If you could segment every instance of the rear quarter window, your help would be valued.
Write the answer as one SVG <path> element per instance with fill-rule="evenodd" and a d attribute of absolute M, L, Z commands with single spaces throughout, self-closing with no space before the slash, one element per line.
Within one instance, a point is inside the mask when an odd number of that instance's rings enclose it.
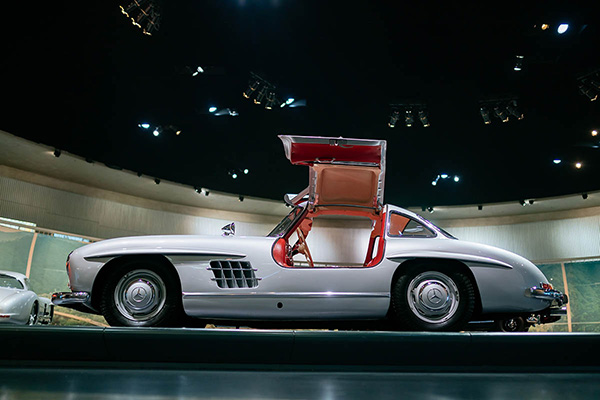
<path fill-rule="evenodd" d="M 397 213 L 392 213 L 390 216 L 389 230 L 388 235 L 394 237 L 429 238 L 434 237 L 437 235 L 422 223 L 413 219 Z"/>

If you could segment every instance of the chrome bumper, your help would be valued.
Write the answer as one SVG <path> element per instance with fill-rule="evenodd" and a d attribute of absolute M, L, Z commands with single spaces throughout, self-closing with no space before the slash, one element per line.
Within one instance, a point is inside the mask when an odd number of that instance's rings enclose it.
<path fill-rule="evenodd" d="M 567 295 L 560 292 L 554 289 L 545 289 L 541 287 L 533 286 L 528 291 L 528 296 L 533 298 L 545 300 L 553 302 L 555 301 L 557 306 L 560 307 L 568 303 L 568 299 Z"/>
<path fill-rule="evenodd" d="M 89 292 L 60 292 L 52 294 L 52 303 L 56 305 L 62 306 L 76 304 L 88 303 L 90 296 Z"/>

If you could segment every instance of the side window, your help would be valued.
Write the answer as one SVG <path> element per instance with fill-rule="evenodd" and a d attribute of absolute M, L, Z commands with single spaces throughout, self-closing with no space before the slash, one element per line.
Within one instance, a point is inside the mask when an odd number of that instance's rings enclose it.
<path fill-rule="evenodd" d="M 417 220 L 411 219 L 400 214 L 392 213 L 390 217 L 389 234 L 391 236 L 411 237 L 424 238 L 435 237 L 436 234 Z"/>

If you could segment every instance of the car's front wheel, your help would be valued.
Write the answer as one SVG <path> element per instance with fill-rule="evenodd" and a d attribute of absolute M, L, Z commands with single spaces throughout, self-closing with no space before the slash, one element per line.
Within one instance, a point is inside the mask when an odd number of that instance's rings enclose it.
<path fill-rule="evenodd" d="M 162 265 L 147 261 L 132 261 L 113 270 L 108 277 L 102 291 L 101 306 L 101 312 L 108 323 L 112 326 L 133 326 L 137 327 L 144 326 L 172 326 L 178 321 L 182 314 L 180 285 L 174 274 Z"/>
<path fill-rule="evenodd" d="M 465 273 L 456 268 L 431 265 L 424 265 L 409 270 L 398 278 L 392 290 L 392 308 L 394 320 L 401 329 L 428 331 L 457 331 L 462 329 L 469 321 L 473 314 L 475 306 L 475 292 L 472 282 Z"/>

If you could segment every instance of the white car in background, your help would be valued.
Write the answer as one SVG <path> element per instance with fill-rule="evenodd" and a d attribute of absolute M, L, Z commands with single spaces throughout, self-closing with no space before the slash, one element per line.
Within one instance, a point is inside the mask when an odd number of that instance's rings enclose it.
<path fill-rule="evenodd" d="M 50 300 L 39 296 L 31 290 L 29 280 L 25 275 L 14 272 L 0 270 L 0 323 L 27 325 L 44 324 L 51 324 L 54 312 L 54 306 Z"/>
<path fill-rule="evenodd" d="M 205 322 L 243 324 L 258 326 L 303 323 L 307 325 L 377 323 L 396 329 L 431 331 L 454 331 L 465 329 L 470 321 L 495 321 L 497 330 L 524 331 L 534 324 L 554 322 L 564 315 L 567 297 L 552 288 L 544 274 L 531 262 L 506 250 L 459 240 L 415 213 L 383 202 L 386 142 L 378 140 L 290 136 L 282 135 L 285 153 L 292 164 L 309 168 L 309 186 L 298 194 L 285 198 L 292 211 L 265 237 L 236 237 L 231 223 L 223 236 L 147 236 L 111 239 L 84 246 L 71 253 L 66 261 L 70 291 L 52 294 L 54 304 L 100 314 L 113 326 L 181 326 L 183 317 L 194 317 Z M 367 236 L 359 241 L 342 229 L 342 237 L 318 236 L 318 244 L 325 248 L 328 262 L 313 259 L 306 237 L 313 231 L 313 221 L 321 219 L 361 219 L 369 229 Z M 334 257 L 341 242 L 362 250 L 358 262 L 351 263 Z"/>

